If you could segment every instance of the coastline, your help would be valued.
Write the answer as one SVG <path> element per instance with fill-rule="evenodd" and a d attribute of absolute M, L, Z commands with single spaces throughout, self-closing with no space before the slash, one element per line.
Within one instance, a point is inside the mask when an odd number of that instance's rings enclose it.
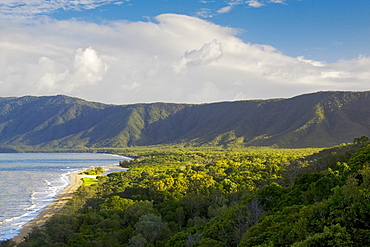
<path fill-rule="evenodd" d="M 73 173 L 69 175 L 69 185 L 62 190 L 56 198 L 43 209 L 41 211 L 37 216 L 22 226 L 22 228 L 17 236 L 16 236 L 11 239 L 17 243 L 22 242 L 27 235 L 31 232 L 32 228 L 41 226 L 50 218 L 56 213 L 62 209 L 66 202 L 72 198 L 74 193 L 81 186 L 82 182 L 81 178 L 88 177 L 92 177 L 91 175 L 87 175 L 79 174 L 84 171 L 80 171 L 77 173 Z M 123 170 L 121 171 L 127 170 L 127 168 L 123 168 L 119 166 L 110 166 L 108 167 L 102 167 L 105 169 L 105 173 L 111 170 Z M 92 175 L 96 177 L 101 175 Z"/>

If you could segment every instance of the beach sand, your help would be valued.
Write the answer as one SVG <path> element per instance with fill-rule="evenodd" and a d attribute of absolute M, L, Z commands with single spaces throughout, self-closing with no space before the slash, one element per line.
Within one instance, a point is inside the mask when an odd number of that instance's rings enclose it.
<path fill-rule="evenodd" d="M 86 177 L 95 177 L 97 176 L 85 175 L 81 175 L 79 171 L 79 173 L 70 174 L 69 179 L 70 177 L 70 182 L 68 186 L 49 204 L 34 218 L 23 226 L 19 234 L 12 239 L 13 240 L 18 243 L 24 240 L 24 238 L 31 232 L 32 228 L 41 226 L 52 216 L 57 212 L 62 209 L 62 208 L 67 201 L 72 198 L 73 194 L 79 187 L 82 183 L 81 178 Z M 117 166 L 112 166 L 110 167 L 104 167 L 105 171 L 109 171 L 112 170 L 117 171 L 121 170 L 123 171 L 128 169 Z"/>

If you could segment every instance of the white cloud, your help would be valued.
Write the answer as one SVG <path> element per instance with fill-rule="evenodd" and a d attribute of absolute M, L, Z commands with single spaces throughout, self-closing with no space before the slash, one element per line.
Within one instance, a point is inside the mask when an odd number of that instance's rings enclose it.
<path fill-rule="evenodd" d="M 88 84 L 94 84 L 102 80 L 104 75 L 108 69 L 108 65 L 104 63 L 104 61 L 100 58 L 95 50 L 90 47 L 84 50 L 80 48 L 76 53 L 73 65 L 75 71 L 74 77 L 81 82 Z"/>
<path fill-rule="evenodd" d="M 67 0 L 47 0 L 49 1 L 41 0 L 7 0 L 0 3 L 0 19 L 4 20 L 8 20 L 21 22 L 25 22 L 36 17 L 37 16 L 47 18 L 45 16 L 60 9 L 67 10 L 75 10 L 79 11 L 85 9 L 92 9 L 108 4 L 117 4 L 119 5 L 130 0 L 123 1 L 111 0 L 73 0 L 75 1 Z"/>
<path fill-rule="evenodd" d="M 206 18 L 211 18 L 213 16 L 212 13 L 211 9 L 205 8 L 201 8 L 196 14 L 197 17 Z"/>
<path fill-rule="evenodd" d="M 306 59 L 302 57 L 295 58 L 284 55 L 271 46 L 246 43 L 236 37 L 237 31 L 231 28 L 224 27 L 193 17 L 171 14 L 157 16 L 156 22 L 114 22 L 99 24 L 74 21 L 56 21 L 26 26 L 14 25 L 0 29 L 0 80 L 1 96 L 7 96 L 65 94 L 101 102 L 122 104 L 127 103 L 163 101 L 168 102 L 184 102 L 195 103 L 226 100 L 263 98 L 288 97 L 303 93 L 324 90 L 369 90 L 370 68 L 370 58 L 362 56 L 352 60 L 345 60 L 334 63 L 328 63 Z"/>
<path fill-rule="evenodd" d="M 217 40 L 213 40 L 212 42 L 205 44 L 202 48 L 198 50 L 186 51 L 181 60 L 174 65 L 174 68 L 176 72 L 180 72 L 185 69 L 189 66 L 196 66 L 209 64 L 217 60 L 222 57 L 222 47 L 221 43 L 217 42 Z"/>
<path fill-rule="evenodd" d="M 207 81 L 202 83 L 201 83 L 198 88 L 195 89 L 193 93 L 192 91 L 189 95 L 189 100 L 193 102 L 202 102 L 204 98 L 210 99 L 208 100 L 211 101 L 217 101 L 218 99 L 223 97 L 223 94 L 224 92 L 212 82 Z"/>
<path fill-rule="evenodd" d="M 230 0 L 229 2 L 228 0 L 228 5 L 224 7 L 223 7 L 216 11 L 219 14 L 223 14 L 231 12 L 231 11 L 235 6 L 239 5 L 244 4 L 244 1 L 242 0 Z"/>
<path fill-rule="evenodd" d="M 230 12 L 232 10 L 232 6 L 229 5 L 229 6 L 224 7 L 218 10 L 217 13 L 222 14 Z"/>
<path fill-rule="evenodd" d="M 305 60 L 304 56 L 297 57 L 297 60 L 300 61 L 305 62 L 314 66 L 320 67 L 324 67 L 326 63 L 322 61 L 318 61 L 306 59 Z"/>
<path fill-rule="evenodd" d="M 255 0 L 250 0 L 245 2 L 251 7 L 258 8 L 264 6 L 264 4 L 259 1 Z"/>
<path fill-rule="evenodd" d="M 227 3 L 228 5 L 224 7 L 223 7 L 216 11 L 219 14 L 225 14 L 230 12 L 234 9 L 233 8 L 239 5 L 245 5 L 245 4 L 250 7 L 257 8 L 259 8 L 267 5 L 273 3 L 281 4 L 285 4 L 285 1 L 287 0 L 249 0 L 245 1 L 241 0 L 231 0 Z"/>
<path fill-rule="evenodd" d="M 275 3 L 284 4 L 286 0 L 269 0 L 269 3 Z"/>

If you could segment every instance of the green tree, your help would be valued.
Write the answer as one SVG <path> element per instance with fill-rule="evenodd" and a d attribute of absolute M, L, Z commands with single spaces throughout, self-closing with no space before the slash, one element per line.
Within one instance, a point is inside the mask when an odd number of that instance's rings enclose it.
<path fill-rule="evenodd" d="M 147 241 L 142 235 L 142 233 L 141 235 L 140 233 L 136 235 L 129 240 L 129 245 L 127 246 L 132 247 L 144 247 L 147 242 Z"/>
<path fill-rule="evenodd" d="M 153 207 L 153 203 L 149 201 L 139 201 L 134 204 L 127 207 L 127 208 L 124 212 L 124 221 L 128 224 L 133 224 L 142 216 L 146 214 L 154 211 Z"/>
<path fill-rule="evenodd" d="M 162 221 L 160 216 L 158 216 L 149 213 L 140 217 L 138 221 L 135 225 L 135 230 L 141 234 L 144 238 L 153 243 L 161 236 L 166 227 L 164 223 Z"/>
<path fill-rule="evenodd" d="M 317 233 L 312 235 L 308 237 L 304 240 L 296 243 L 291 246 L 293 247 L 342 247 L 353 246 L 354 243 L 351 241 L 351 237 L 344 227 L 342 227 L 338 224 L 327 227 L 324 227 L 324 228 L 323 232 Z"/>
<path fill-rule="evenodd" d="M 370 143 L 370 140 L 367 136 L 363 135 L 363 136 L 355 138 L 354 137 L 354 141 L 353 142 L 357 144 L 361 144 L 359 145 L 364 146 Z"/>

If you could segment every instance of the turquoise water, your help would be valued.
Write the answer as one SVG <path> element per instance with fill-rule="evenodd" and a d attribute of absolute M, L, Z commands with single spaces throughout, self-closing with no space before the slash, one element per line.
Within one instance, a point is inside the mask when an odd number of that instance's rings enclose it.
<path fill-rule="evenodd" d="M 114 155 L 93 153 L 31 153 L 0 154 L 0 241 L 11 238 L 17 235 L 22 226 L 33 218 L 65 188 L 69 183 L 69 174 L 93 167 L 118 165 L 119 161 L 126 159 L 126 157 Z"/>

